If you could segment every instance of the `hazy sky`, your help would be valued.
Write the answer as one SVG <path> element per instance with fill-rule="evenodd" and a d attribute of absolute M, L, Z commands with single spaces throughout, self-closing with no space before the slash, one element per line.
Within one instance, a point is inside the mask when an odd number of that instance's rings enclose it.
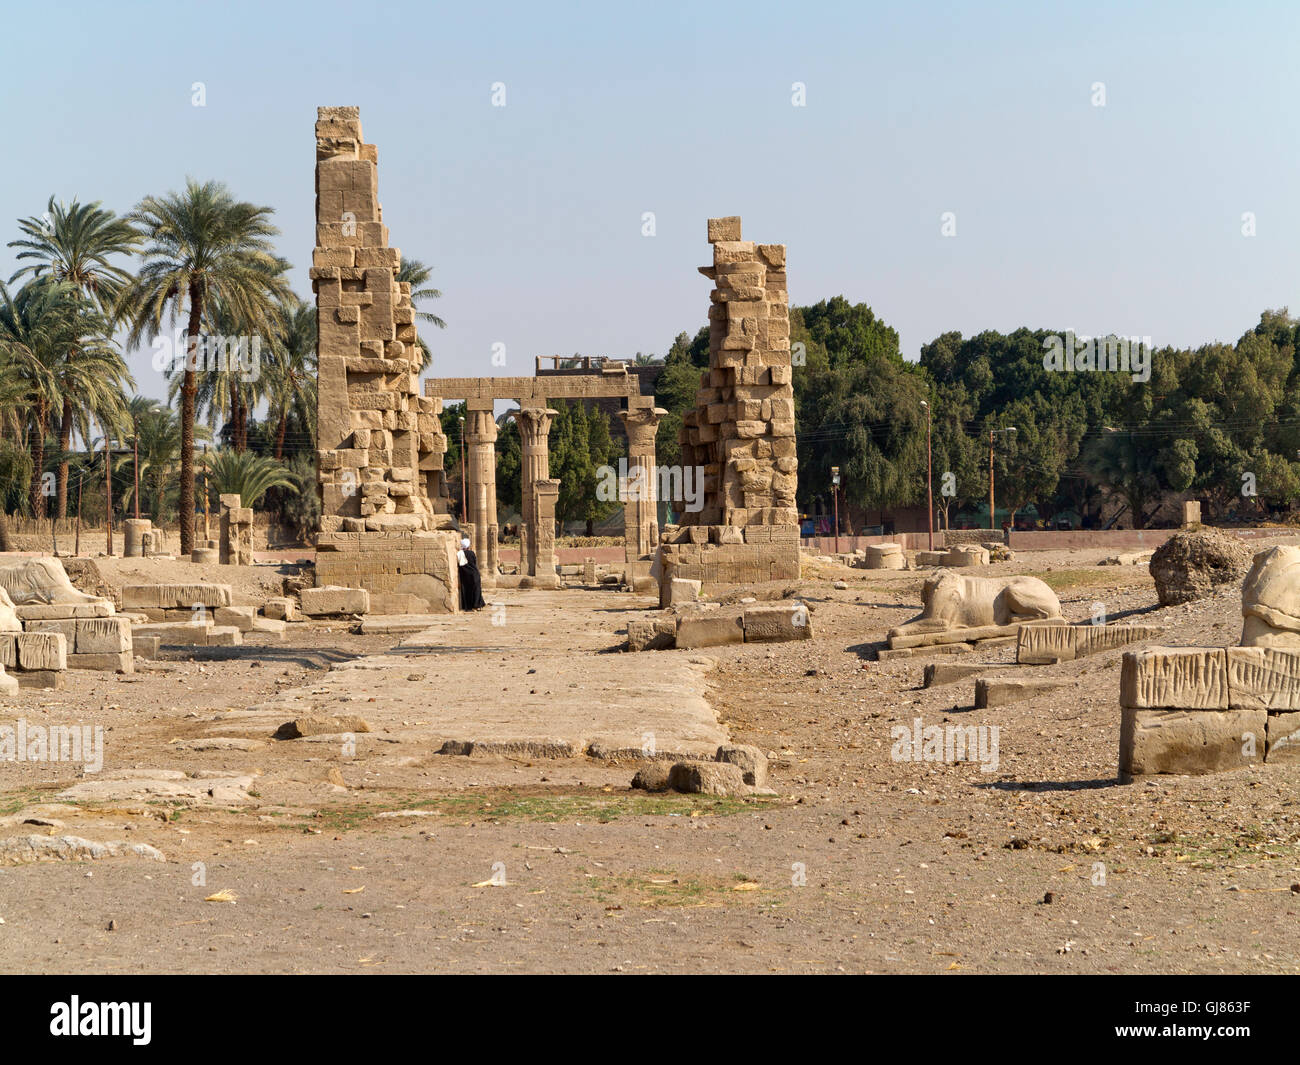
<path fill-rule="evenodd" d="M 143 195 L 180 188 L 186 176 L 226 182 L 238 197 L 273 206 L 300 295 L 310 297 L 315 107 L 359 104 L 365 137 L 379 148 L 379 192 L 394 246 L 434 266 L 446 331 L 427 330 L 437 375 L 531 374 L 534 354 L 663 354 L 677 333 L 704 325 L 710 285 L 695 269 L 709 260 L 705 218 L 740 213 L 746 239 L 788 244 L 790 301 L 803 304 L 839 294 L 866 303 L 898 331 L 907 357 L 941 332 L 1036 327 L 1150 336 L 1157 345 L 1236 339 L 1266 307 L 1294 306 L 1300 260 L 1298 6 L 1294 3 L 696 4 L 353 3 L 122 3 L 9 6 L 0 43 L 0 93 L 8 118 L 0 180 L 0 244 L 16 236 L 14 218 L 41 213 L 50 194 L 128 209 Z M 145 354 L 131 360 L 142 393 L 165 393 Z M 492 344 L 506 344 L 506 368 L 491 366 Z M 956 213 L 956 236 L 941 236 L 944 211 Z M 0 274 L 13 273 L 13 251 L 0 246 Z M 1257 236 L 1243 237 L 1242 213 L 1254 212 Z M 493 83 L 506 85 L 506 107 L 492 107 Z M 806 106 L 792 106 L 793 82 L 806 86 Z M 644 212 L 655 213 L 655 236 L 642 236 Z M 203 82 L 206 106 L 192 106 L 194 82 Z"/>

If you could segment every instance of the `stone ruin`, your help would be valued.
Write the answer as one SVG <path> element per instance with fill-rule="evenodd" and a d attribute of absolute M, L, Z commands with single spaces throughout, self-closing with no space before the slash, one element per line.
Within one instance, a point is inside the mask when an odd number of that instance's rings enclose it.
<path fill-rule="evenodd" d="M 1300 762 L 1300 547 L 1279 546 L 1257 553 L 1241 587 L 1243 628 L 1239 645 L 1224 647 L 1152 647 L 1124 655 L 1121 679 L 1121 724 L 1119 771 L 1122 782 L 1149 773 L 1203 773 L 1274 762 Z"/>
<path fill-rule="evenodd" d="M 680 438 L 683 465 L 703 468 L 704 497 L 701 511 L 684 514 L 680 525 L 663 529 L 658 559 L 661 589 L 674 577 L 715 584 L 797 579 L 800 574 L 794 405 L 787 297 L 785 246 L 742 241 L 740 217 L 709 219 L 708 236 L 715 262 L 699 271 L 715 283 L 709 313 L 709 368 L 702 376 L 695 409 L 684 416 Z"/>
<path fill-rule="evenodd" d="M 220 494 L 219 564 L 249 566 L 253 561 L 253 508 L 242 506 L 241 496 L 236 493 Z"/>
<path fill-rule="evenodd" d="M 374 613 L 457 611 L 456 536 L 447 506 L 443 462 L 447 442 L 440 427 L 441 400 L 419 395 L 420 356 L 409 284 L 396 281 L 401 252 L 390 246 L 377 194 L 377 148 L 363 141 L 358 107 L 320 107 L 316 125 L 316 245 L 310 274 L 316 296 L 318 327 L 318 473 L 321 509 L 316 558 L 316 584 L 367 589 Z"/>
<path fill-rule="evenodd" d="M 0 665 L 13 672 L 0 685 L 0 689 L 16 686 L 42 688 L 61 688 L 63 670 L 80 669 L 134 673 L 134 645 L 130 620 L 117 612 L 112 600 L 83 593 L 74 587 L 58 558 L 26 558 L 0 565 Z"/>

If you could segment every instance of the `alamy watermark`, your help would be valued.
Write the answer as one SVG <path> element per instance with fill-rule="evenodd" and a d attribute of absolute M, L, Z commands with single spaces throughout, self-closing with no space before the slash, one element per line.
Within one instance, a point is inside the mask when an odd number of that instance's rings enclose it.
<path fill-rule="evenodd" d="M 151 345 L 153 350 L 152 365 L 157 372 L 206 371 L 229 371 L 238 373 L 243 382 L 256 382 L 260 376 L 262 337 L 258 335 L 247 336 L 199 335 L 191 345 L 189 337 L 179 330 L 173 336 L 161 335 L 155 337 Z"/>
<path fill-rule="evenodd" d="M 597 469 L 597 499 L 603 502 L 631 502 L 657 500 L 683 504 L 685 512 L 696 513 L 704 508 L 704 468 L 700 466 L 691 467 L 638 465 L 629 467 L 627 458 L 620 458 L 617 467 L 603 465 Z"/>
<path fill-rule="evenodd" d="M 1064 335 L 1050 335 L 1044 338 L 1043 369 L 1054 372 L 1129 372 L 1135 382 L 1146 382 L 1151 378 L 1152 337 L 1124 337 L 1110 336 L 1099 338 L 1078 336 L 1067 330 Z"/>
<path fill-rule="evenodd" d="M 900 725 L 891 727 L 891 737 L 894 741 L 891 751 L 891 759 L 896 762 L 915 761 L 955 763 L 961 761 L 978 762 L 982 773 L 996 772 L 999 764 L 999 744 L 1000 726 L 931 725 L 923 727 L 922 718 L 914 718 L 912 726 Z"/>
<path fill-rule="evenodd" d="M 0 761 L 55 762 L 81 763 L 87 773 L 98 773 L 103 767 L 103 727 L 99 725 L 50 725 L 30 724 L 20 717 L 14 725 L 0 724 Z"/>

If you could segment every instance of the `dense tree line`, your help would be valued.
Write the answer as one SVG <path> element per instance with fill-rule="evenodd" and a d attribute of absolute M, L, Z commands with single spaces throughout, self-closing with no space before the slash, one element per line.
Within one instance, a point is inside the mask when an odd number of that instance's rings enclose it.
<path fill-rule="evenodd" d="M 840 467 L 844 498 L 869 512 L 926 504 L 926 403 L 931 417 L 935 502 L 942 519 L 964 509 L 987 520 L 989 433 L 994 433 L 994 471 L 999 521 L 1033 508 L 1041 518 L 1064 512 L 1145 528 L 1174 497 L 1202 499 L 1209 519 L 1283 517 L 1300 494 L 1300 368 L 1295 355 L 1300 324 L 1284 310 L 1269 311 L 1233 344 L 1214 342 L 1193 349 L 1147 348 L 1126 338 L 1076 338 L 1064 330 L 987 331 L 968 338 L 950 331 L 923 345 L 917 363 L 902 357 L 897 333 L 865 306 L 838 297 L 790 310 L 802 508 L 810 509 L 828 490 L 831 466 Z M 669 349 L 655 395 L 670 412 L 661 425 L 657 443 L 661 462 L 676 462 L 681 416 L 693 406 L 700 372 L 709 363 L 706 327 L 694 335 L 680 333 Z M 1072 349 L 1069 369 L 1052 359 L 1065 343 Z"/>

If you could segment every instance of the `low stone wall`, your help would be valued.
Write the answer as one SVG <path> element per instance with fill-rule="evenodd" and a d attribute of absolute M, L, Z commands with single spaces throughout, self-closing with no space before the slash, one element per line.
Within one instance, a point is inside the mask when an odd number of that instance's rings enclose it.
<path fill-rule="evenodd" d="M 659 547 L 660 581 L 676 578 L 700 581 L 705 584 L 750 584 L 760 582 L 798 579 L 800 575 L 798 529 L 792 525 L 754 525 L 741 528 L 725 526 L 691 526 L 665 532 L 665 540 Z"/>
<path fill-rule="evenodd" d="M 456 553 L 460 534 L 449 532 L 378 533 L 374 532 L 322 532 L 318 537 L 315 564 L 317 587 L 335 586 L 366 589 L 370 594 L 370 610 L 375 613 L 408 613 L 412 596 L 424 601 L 426 613 L 454 613 L 459 609 Z"/>
<path fill-rule="evenodd" d="M 1142 530 L 1082 530 L 1060 531 L 1050 530 L 1010 531 L 1007 544 L 1014 550 L 1039 550 L 1099 548 L 1113 550 L 1138 548 L 1155 549 L 1180 530 L 1175 528 Z M 1279 538 L 1300 538 L 1300 529 L 1278 528 L 1228 528 L 1217 529 L 1224 534 L 1237 536 L 1247 541 L 1261 540 L 1260 549 L 1273 543 Z"/>

